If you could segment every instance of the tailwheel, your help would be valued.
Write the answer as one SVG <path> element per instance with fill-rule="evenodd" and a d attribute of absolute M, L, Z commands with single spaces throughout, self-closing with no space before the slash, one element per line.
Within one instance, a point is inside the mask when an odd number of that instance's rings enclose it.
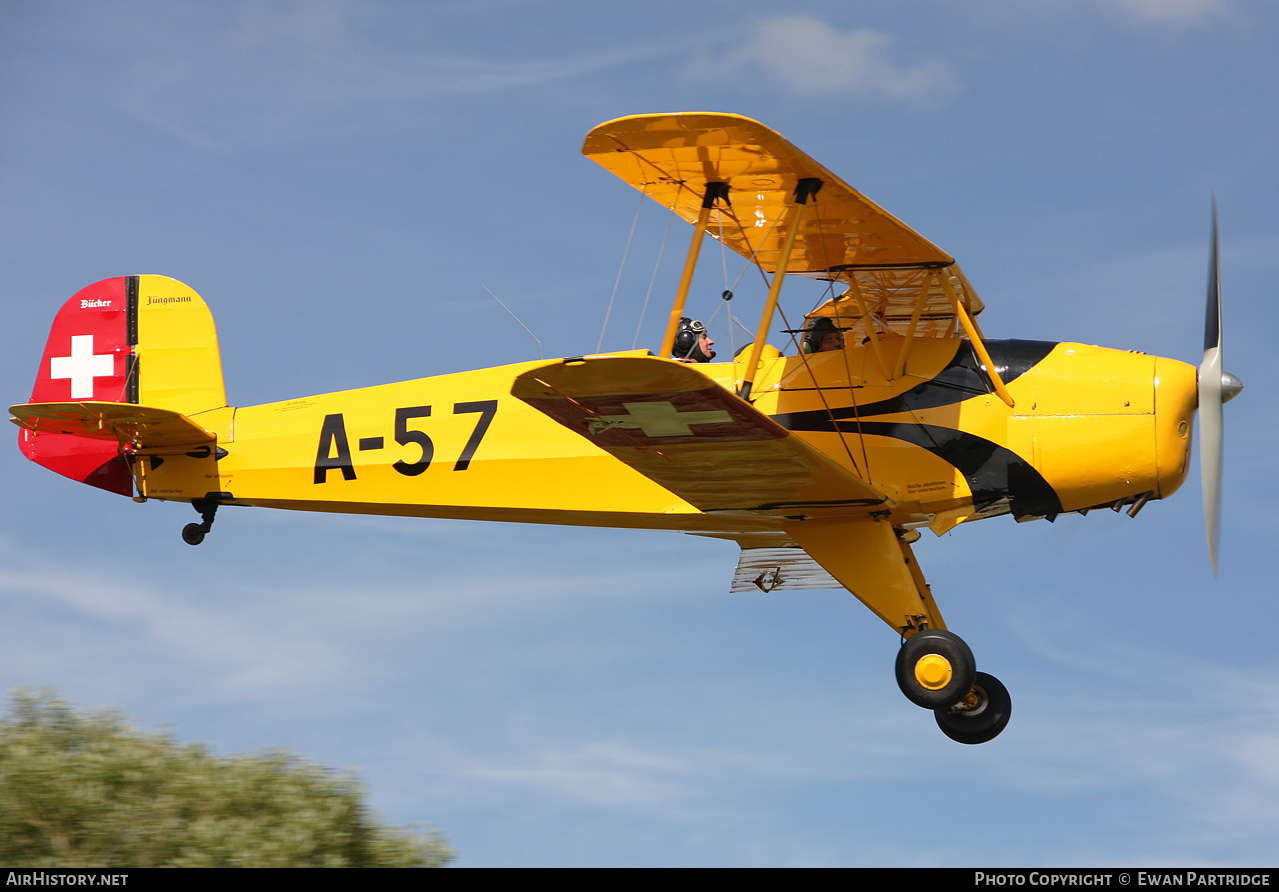
<path fill-rule="evenodd" d="M 210 531 L 218 508 L 218 502 L 207 499 L 194 499 L 191 503 L 195 510 L 201 514 L 202 523 L 189 523 L 183 527 L 181 535 L 184 542 L 193 546 L 201 544 L 206 536 Z"/>
<path fill-rule="evenodd" d="M 959 636 L 944 630 L 924 629 L 903 643 L 896 660 L 896 677 L 903 694 L 915 704 L 928 709 L 949 708 L 964 698 L 965 694 L 972 689 L 976 674 L 974 657 L 969 647 Z"/>
<path fill-rule="evenodd" d="M 1011 715 L 1011 698 L 1006 688 L 996 677 L 977 671 L 971 691 L 957 703 L 950 707 L 937 708 L 934 713 L 939 728 L 951 739 L 964 744 L 978 744 L 986 742 L 999 735 L 1008 723 Z"/>

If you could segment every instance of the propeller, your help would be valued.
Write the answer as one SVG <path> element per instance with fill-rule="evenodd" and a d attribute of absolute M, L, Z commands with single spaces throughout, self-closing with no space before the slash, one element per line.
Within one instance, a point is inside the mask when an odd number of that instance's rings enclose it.
<path fill-rule="evenodd" d="M 1223 371 L 1223 360 L 1220 297 L 1217 210 L 1214 195 L 1203 360 L 1198 369 L 1198 391 L 1201 469 L 1208 548 L 1214 576 L 1217 572 L 1217 553 L 1219 544 L 1223 437 L 1223 405 L 1243 390 L 1243 383 L 1232 374 Z"/>

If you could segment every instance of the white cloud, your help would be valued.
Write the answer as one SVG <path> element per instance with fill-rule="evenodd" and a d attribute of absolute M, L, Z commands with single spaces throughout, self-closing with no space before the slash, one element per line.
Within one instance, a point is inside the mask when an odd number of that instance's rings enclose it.
<path fill-rule="evenodd" d="M 805 16 L 781 16 L 760 21 L 745 41 L 718 63 L 711 63 L 709 67 L 731 72 L 747 69 L 760 69 L 796 94 L 809 95 L 850 92 L 865 96 L 917 103 L 941 100 L 953 95 L 962 88 L 949 64 L 937 59 L 925 59 L 899 63 L 892 52 L 893 38 L 878 31 L 863 29 L 842 32 L 816 19 Z"/>

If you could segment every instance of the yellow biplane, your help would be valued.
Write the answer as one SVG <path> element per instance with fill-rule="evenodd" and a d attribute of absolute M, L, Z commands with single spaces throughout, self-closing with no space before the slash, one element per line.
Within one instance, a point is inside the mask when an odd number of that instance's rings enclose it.
<path fill-rule="evenodd" d="M 1242 385 L 1222 371 L 1214 214 L 1204 362 L 1199 368 L 1174 360 L 1081 344 L 985 339 L 976 319 L 984 306 L 953 259 L 766 127 L 742 116 L 694 113 L 625 117 L 595 127 L 582 148 L 587 157 L 695 225 L 694 234 L 660 348 L 530 362 L 247 407 L 227 405 L 213 320 L 202 298 L 180 281 L 153 275 L 118 277 L 90 285 L 66 302 L 53 323 L 30 403 L 11 407 L 25 455 L 57 473 L 133 498 L 190 502 L 202 518 L 181 532 L 186 543 L 199 544 L 224 506 L 675 530 L 736 541 L 742 547 L 734 591 L 845 587 L 902 637 L 896 679 L 908 699 L 930 710 L 947 736 L 964 743 L 987 742 L 1006 726 L 1012 707 L 1005 687 L 977 669 L 970 648 L 948 629 L 911 549 L 924 527 L 939 535 L 964 522 L 1010 513 L 1020 521 L 1108 507 L 1134 515 L 1149 501 L 1175 493 L 1189 472 L 1192 416 L 1200 410 L 1210 554 L 1216 562 L 1222 406 Z M 692 362 L 697 327 L 683 313 L 703 235 L 717 237 L 773 277 L 753 343 L 731 362 Z M 805 348 L 783 351 L 766 343 L 786 273 L 829 281 L 829 299 L 806 315 Z"/>

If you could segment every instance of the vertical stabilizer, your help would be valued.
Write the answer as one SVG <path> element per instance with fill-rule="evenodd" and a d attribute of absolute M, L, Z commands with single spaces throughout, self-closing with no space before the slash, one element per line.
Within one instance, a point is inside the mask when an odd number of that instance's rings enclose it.
<path fill-rule="evenodd" d="M 84 288 L 65 303 L 54 318 L 29 403 L 109 402 L 141 404 L 193 415 L 226 405 L 218 346 L 213 319 L 202 298 L 189 286 L 168 277 L 148 275 L 110 278 Z M 66 477 L 127 496 L 133 494 L 132 472 L 117 443 L 95 437 L 21 429 L 19 447 L 28 458 Z"/>

